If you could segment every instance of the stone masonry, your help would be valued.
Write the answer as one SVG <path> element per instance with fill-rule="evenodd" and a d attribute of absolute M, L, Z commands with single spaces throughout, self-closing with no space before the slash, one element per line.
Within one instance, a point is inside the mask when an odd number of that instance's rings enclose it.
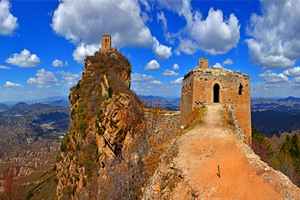
<path fill-rule="evenodd" d="M 235 72 L 220 68 L 208 68 L 208 59 L 203 58 L 199 58 L 199 69 L 198 67 L 190 71 L 185 75 L 182 83 L 181 106 L 180 110 L 181 114 L 181 124 L 183 124 L 191 111 L 201 105 L 205 104 L 207 105 L 215 103 L 225 104 L 229 104 L 233 105 L 234 110 L 238 123 L 245 135 L 245 141 L 247 144 L 251 144 L 251 120 L 250 97 L 250 89 L 249 76 L 239 72 Z"/>
<path fill-rule="evenodd" d="M 102 50 L 104 51 L 111 50 L 111 35 L 103 35 L 102 38 Z"/>

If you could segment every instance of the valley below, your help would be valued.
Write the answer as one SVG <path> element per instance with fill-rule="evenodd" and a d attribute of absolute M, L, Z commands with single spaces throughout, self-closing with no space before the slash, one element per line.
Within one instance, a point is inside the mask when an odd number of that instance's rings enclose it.
<path fill-rule="evenodd" d="M 44 104 L 38 103 L 34 104 L 18 103 L 12 106 L 8 106 L 2 105 L 0 115 L 0 171 L 2 172 L 0 175 L 0 192 L 4 192 L 5 178 L 11 169 L 14 180 L 22 189 L 19 193 L 24 196 L 21 198 L 30 197 L 30 192 L 38 189 L 37 186 L 41 187 L 44 181 L 53 182 L 46 187 L 52 186 L 55 191 L 56 185 L 55 180 L 55 169 L 56 157 L 60 150 L 61 141 L 63 140 L 68 129 L 69 118 L 70 114 L 68 103 L 67 106 L 62 106 L 53 102 L 52 104 Z"/>

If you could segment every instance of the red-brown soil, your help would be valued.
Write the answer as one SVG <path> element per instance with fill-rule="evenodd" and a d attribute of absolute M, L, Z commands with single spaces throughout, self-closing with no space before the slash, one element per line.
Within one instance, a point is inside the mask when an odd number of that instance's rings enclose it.
<path fill-rule="evenodd" d="M 190 193 L 193 193 L 194 199 L 204 199 L 257 200 L 273 200 L 284 199 L 293 200 L 300 199 L 300 189 L 291 182 L 286 176 L 270 167 L 265 163 L 261 161 L 259 157 L 255 155 L 249 146 L 234 137 L 234 131 L 224 126 L 221 121 L 221 116 L 219 112 L 220 105 L 213 105 L 208 107 L 205 119 L 205 123 L 196 127 L 182 136 L 178 140 L 178 154 L 174 161 L 175 167 L 181 171 L 183 176 L 183 181 L 177 185 L 171 195 L 173 199 L 190 199 Z M 220 170 L 220 178 L 218 175 L 218 165 Z"/>

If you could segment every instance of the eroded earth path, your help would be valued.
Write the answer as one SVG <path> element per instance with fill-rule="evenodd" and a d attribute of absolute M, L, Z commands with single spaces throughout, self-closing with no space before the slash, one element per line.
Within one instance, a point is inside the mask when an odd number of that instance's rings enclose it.
<path fill-rule="evenodd" d="M 221 106 L 218 104 L 208 106 L 204 124 L 200 125 L 183 135 L 178 140 L 178 154 L 174 161 L 176 168 L 182 172 L 183 180 L 176 186 L 171 194 L 171 199 L 191 199 L 187 193 L 192 193 L 193 199 L 207 199 L 256 200 L 300 199 L 300 189 L 293 184 L 288 178 L 281 173 L 272 169 L 262 162 L 258 156 L 254 154 L 250 147 L 234 137 L 234 131 L 223 126 L 219 110 Z M 218 170 L 219 165 L 220 174 Z"/>

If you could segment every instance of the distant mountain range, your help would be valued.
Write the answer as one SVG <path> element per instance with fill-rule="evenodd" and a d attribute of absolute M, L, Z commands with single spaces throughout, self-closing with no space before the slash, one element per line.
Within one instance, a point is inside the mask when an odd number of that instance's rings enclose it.
<path fill-rule="evenodd" d="M 290 96 L 286 98 L 272 99 L 267 99 L 259 98 L 251 99 L 252 123 L 256 125 L 261 131 L 271 137 L 274 134 L 279 135 L 284 132 L 290 132 L 294 130 L 300 130 L 300 98 Z M 0 117 L 8 113 L 11 115 L 24 114 L 28 114 L 28 112 L 44 112 L 42 111 L 51 107 L 62 108 L 69 109 L 70 103 L 67 97 L 59 96 L 61 97 L 52 97 L 44 99 L 36 100 L 24 103 L 17 103 L 14 105 L 10 104 L 13 102 L 5 103 L 6 104 L 0 103 Z M 162 109 L 171 111 L 180 110 L 180 103 L 181 99 L 178 97 L 163 97 L 148 95 L 150 96 L 140 96 L 143 102 L 149 106 L 151 102 L 154 105 L 159 105 Z"/>
<path fill-rule="evenodd" d="M 296 97 L 289 96 L 289 97 L 281 99 L 281 98 L 276 101 L 280 102 L 299 102 L 300 104 L 300 98 L 296 98 Z"/>
<path fill-rule="evenodd" d="M 289 96 L 291 97 L 276 99 L 251 99 L 251 114 L 252 124 L 256 125 L 259 129 L 269 137 L 272 137 L 275 133 L 276 137 L 285 132 L 289 132 L 300 130 L 300 98 L 296 98 Z"/>
<path fill-rule="evenodd" d="M 47 104 L 58 101 L 65 101 L 69 102 L 69 100 L 67 96 L 53 96 L 55 97 L 50 97 L 42 99 L 25 100 L 21 102 L 24 102 L 28 104 L 41 103 Z M 8 101 L 6 102 L 0 102 L 0 104 L 8 105 L 10 106 L 14 105 L 20 101 Z M 0 108 L 1 110 L 1 106 Z"/>
<path fill-rule="evenodd" d="M 180 105 L 181 99 L 179 96 L 178 98 L 174 97 L 163 97 L 155 96 L 149 95 L 151 96 L 140 96 L 140 97 L 144 103 L 147 103 L 149 107 L 149 103 L 152 102 L 155 106 L 155 104 L 160 106 L 161 108 L 162 109 L 170 111 L 179 111 L 180 109 Z"/>

